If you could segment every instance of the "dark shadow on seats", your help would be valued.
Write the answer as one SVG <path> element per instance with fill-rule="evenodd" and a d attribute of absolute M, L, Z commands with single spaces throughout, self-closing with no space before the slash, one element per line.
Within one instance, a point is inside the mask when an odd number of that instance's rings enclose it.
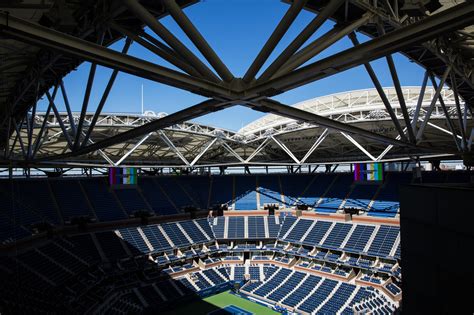
<path fill-rule="evenodd" d="M 33 247 L 9 252 L 0 252 L 0 269 L 2 273 L 2 281 L 0 285 L 0 313 L 5 314 L 42 313 L 58 313 L 81 314 L 94 312 L 109 314 L 157 314 L 190 314 L 185 310 L 181 313 L 178 309 L 184 305 L 192 306 L 193 314 L 204 314 L 221 309 L 204 301 L 203 296 L 190 289 L 180 281 L 174 279 L 163 270 L 168 266 L 160 267 L 151 259 L 132 244 L 124 241 L 112 231 L 88 233 L 71 236 L 55 237 L 35 243 Z M 181 265 L 194 262 L 192 258 L 178 263 Z M 231 283 L 222 286 L 221 291 L 230 289 Z M 207 294 L 212 295 L 218 292 L 209 289 Z"/>

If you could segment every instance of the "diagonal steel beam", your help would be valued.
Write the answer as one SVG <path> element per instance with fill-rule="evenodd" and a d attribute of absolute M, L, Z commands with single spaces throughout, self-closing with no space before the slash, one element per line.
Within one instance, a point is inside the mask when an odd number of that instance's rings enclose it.
<path fill-rule="evenodd" d="M 340 132 L 343 136 L 353 144 L 361 151 L 369 157 L 372 161 L 376 161 L 377 159 L 360 144 L 352 137 L 349 135 L 343 132 Z"/>
<path fill-rule="evenodd" d="M 437 101 L 438 101 L 441 91 L 448 76 L 451 70 L 451 66 L 448 66 L 445 71 L 438 86 L 435 89 L 435 93 L 431 102 L 430 106 L 427 111 L 425 115 L 425 117 L 419 129 L 418 130 L 416 137 L 417 142 L 420 142 L 425 129 L 428 122 L 431 116 L 432 111 L 433 111 Z M 433 82 L 436 87 L 436 83 L 433 79 L 432 84 Z"/>
<path fill-rule="evenodd" d="M 190 166 L 194 166 L 199 160 L 212 146 L 217 140 L 217 138 L 215 138 L 207 144 L 201 151 L 193 160 L 190 164 Z"/>
<path fill-rule="evenodd" d="M 55 115 L 59 125 L 66 140 L 69 148 L 70 149 L 72 150 L 73 146 L 73 144 L 70 137 L 68 132 L 59 113 L 52 97 L 48 90 L 47 92 L 46 90 L 46 95 L 50 104 L 51 104 L 52 108 L 53 111 Z"/>
<path fill-rule="evenodd" d="M 1 33 L 10 36 L 19 40 L 29 42 L 38 46 L 50 48 L 75 57 L 104 66 L 154 81 L 176 87 L 201 95 L 210 96 L 232 96 L 234 93 L 230 90 L 215 83 L 201 78 L 192 77 L 183 73 L 166 68 L 138 58 L 123 54 L 108 48 L 44 27 L 34 23 L 28 22 L 4 13 L 0 13 L 0 19 Z"/>
<path fill-rule="evenodd" d="M 294 163 L 300 164 L 300 162 L 295 156 L 288 148 L 285 144 L 280 141 L 273 136 L 269 137 L 282 149 L 286 152 L 288 156 L 296 162 Z"/>
<path fill-rule="evenodd" d="M 243 162 L 248 163 L 259 153 L 268 145 L 269 141 L 270 138 L 265 138 L 265 139 L 257 148 L 257 149 Z"/>
<path fill-rule="evenodd" d="M 461 151 L 461 147 L 457 138 L 457 135 L 456 130 L 453 123 L 451 119 L 443 98 L 441 94 L 441 92 L 438 96 L 438 98 L 439 102 L 444 113 L 445 118 L 447 122 L 448 127 L 451 133 L 452 133 L 453 139 L 459 151 Z M 434 76 L 430 76 L 430 79 L 434 88 L 436 88 L 436 82 Z"/>
<path fill-rule="evenodd" d="M 36 112 L 37 104 L 38 100 L 36 100 L 32 107 L 31 119 L 29 119 L 28 139 L 27 157 L 30 158 L 32 154 L 33 146 L 33 133 L 35 121 Z M 39 83 L 38 85 L 38 90 L 39 88 Z"/>
<path fill-rule="evenodd" d="M 412 24 L 396 30 L 364 43 L 298 69 L 288 74 L 263 82 L 254 85 L 245 91 L 245 99 L 247 100 L 256 96 L 272 96 L 321 79 L 352 68 L 401 50 L 412 45 L 435 38 L 441 34 L 446 34 L 456 30 L 461 29 L 474 23 L 474 2 L 464 2 Z"/>
<path fill-rule="evenodd" d="M 184 13 L 181 9 L 179 5 L 173 0 L 162 0 L 165 6 L 173 18 L 195 45 L 206 59 L 212 66 L 216 70 L 219 75 L 224 81 L 228 82 L 232 81 L 234 77 L 227 67 L 218 56 L 205 39 L 191 21 Z"/>
<path fill-rule="evenodd" d="M 266 61 L 289 28 L 296 18 L 304 6 L 307 0 L 294 0 L 289 8 L 261 50 L 248 69 L 243 78 L 243 81 L 247 83 L 253 80 L 258 72 Z"/>
<path fill-rule="evenodd" d="M 363 64 L 376 89 L 387 111 L 399 134 L 404 141 L 408 141 L 399 122 L 398 118 L 395 113 L 386 95 L 386 94 L 371 65 L 368 62 Z M 358 46 L 360 44 L 355 33 L 351 33 L 349 36 L 354 46 Z"/>
<path fill-rule="evenodd" d="M 413 119 L 412 120 L 412 127 L 415 134 L 417 131 L 417 126 L 419 114 L 421 110 L 422 105 L 425 94 L 426 89 L 429 76 L 429 71 L 425 71 L 425 73 L 421 88 L 416 107 Z"/>
<path fill-rule="evenodd" d="M 39 148 L 41 144 L 41 139 L 42 137 L 47 124 L 47 120 L 52 108 L 52 102 L 50 102 L 49 101 L 47 110 L 44 116 L 42 117 L 44 117 L 41 128 L 36 138 L 34 145 L 33 152 L 30 158 L 34 158 L 39 149 Z M 52 95 L 53 102 L 55 98 L 57 93 L 58 87 L 58 85 L 55 85 Z"/>
<path fill-rule="evenodd" d="M 461 132 L 462 138 L 463 150 L 467 150 L 467 143 L 466 134 L 463 122 L 463 115 L 461 111 L 459 96 L 457 88 L 457 84 L 455 76 L 451 73 L 451 87 L 452 87 L 455 100 L 457 114 L 458 118 L 459 128 Z"/>
<path fill-rule="evenodd" d="M 288 73 L 302 65 L 341 39 L 345 36 L 349 34 L 368 22 L 372 18 L 373 14 L 371 13 L 366 13 L 359 19 L 345 26 L 336 26 L 332 29 L 299 51 L 286 62 L 283 66 L 273 77 L 277 77 Z"/>
<path fill-rule="evenodd" d="M 300 163 L 304 163 L 319 146 L 324 140 L 325 140 L 329 133 L 329 129 L 327 128 L 326 128 L 317 139 L 310 149 L 308 151 L 300 162 Z"/>
<path fill-rule="evenodd" d="M 63 80 L 60 80 L 60 85 L 61 91 L 67 112 L 71 128 L 74 134 L 76 132 L 76 128 L 74 118 L 72 114 L 70 105 L 66 90 L 64 85 Z M 53 101 L 54 99 L 54 94 L 53 96 Z"/>
<path fill-rule="evenodd" d="M 176 155 L 188 166 L 190 166 L 190 163 L 178 149 L 165 133 L 163 130 L 158 130 L 157 133 L 159 134 L 161 138 Z"/>
<path fill-rule="evenodd" d="M 301 32 L 284 50 L 272 63 L 262 74 L 258 79 L 258 82 L 264 82 L 272 77 L 309 38 L 325 23 L 328 19 L 340 6 L 345 0 L 333 0 L 328 2 L 326 6 Z"/>
<path fill-rule="evenodd" d="M 19 140 L 21 150 L 24 158 L 25 158 L 26 160 L 27 156 L 23 140 L 22 141 L 21 131 L 21 127 L 18 126 L 23 123 L 23 119 L 20 123 L 20 124 L 17 123 L 15 118 L 13 118 L 13 122 L 16 133 L 18 137 L 18 142 Z"/>
<path fill-rule="evenodd" d="M 37 160 L 40 161 L 52 160 L 85 154 L 107 147 L 133 139 L 146 134 L 150 132 L 169 127 L 178 123 L 190 120 L 209 112 L 218 111 L 231 106 L 237 105 L 235 101 L 222 101 L 213 99 L 211 100 L 207 100 L 179 111 L 130 130 L 102 140 L 81 148 L 74 152 L 70 152 L 54 156 L 45 157 Z"/>
<path fill-rule="evenodd" d="M 119 165 L 129 156 L 141 145 L 154 133 L 152 132 L 150 132 L 142 138 L 126 153 L 115 163 L 115 167 Z"/>
<path fill-rule="evenodd" d="M 388 55 L 386 58 L 395 88 L 400 107 L 401 108 L 406 128 L 407 126 L 408 136 L 412 143 L 416 142 L 413 130 L 410 124 L 410 119 L 407 108 L 403 93 L 401 86 L 395 66 L 392 56 Z"/>
<path fill-rule="evenodd" d="M 318 115 L 313 113 L 282 104 L 274 100 L 269 99 L 265 99 L 258 102 L 251 102 L 247 101 L 244 105 L 260 111 L 269 112 L 274 114 L 290 118 L 299 121 L 303 121 L 317 125 L 320 125 L 328 128 L 362 136 L 369 139 L 388 144 L 393 144 L 397 146 L 405 147 L 417 150 L 428 150 L 426 149 L 433 150 L 429 148 L 425 148 L 409 143 L 398 140 L 385 136 L 360 128 L 324 117 Z"/>
<path fill-rule="evenodd" d="M 190 75 L 194 76 L 199 77 L 201 76 L 199 72 L 191 66 L 182 60 L 177 56 L 173 53 L 170 53 L 142 38 L 133 32 L 121 26 L 114 22 L 110 22 L 109 24 L 111 28 L 116 30 L 135 42 L 139 43 L 139 44 L 160 57 L 166 61 L 172 64 Z"/>
<path fill-rule="evenodd" d="M 180 55 L 202 75 L 213 82 L 219 83 L 221 80 L 198 58 L 177 38 L 165 27 L 144 7 L 136 0 L 122 0 L 123 3 L 141 20 L 156 34 L 161 37 L 164 41 Z"/>
<path fill-rule="evenodd" d="M 82 129 L 89 102 L 91 92 L 96 71 L 97 65 L 96 63 L 92 63 L 90 69 L 85 92 L 81 109 L 80 116 L 78 122 L 77 129 L 75 133 L 75 139 L 73 145 L 73 149 L 76 150 L 78 149 L 80 145 L 80 141 L 82 133 Z"/>
<path fill-rule="evenodd" d="M 244 163 L 244 161 L 237 152 L 228 145 L 224 140 L 220 139 L 218 141 L 221 145 L 222 146 L 232 155 L 236 158 L 242 163 Z"/>
<path fill-rule="evenodd" d="M 416 141 L 412 127 L 410 123 L 410 120 L 405 100 L 403 93 L 398 75 L 392 55 L 386 55 L 386 59 L 392 79 L 396 92 L 399 103 L 408 133 L 408 137 L 411 142 L 415 143 Z M 378 34 L 382 36 L 385 35 L 385 30 L 381 24 L 382 23 L 377 23 Z"/>
<path fill-rule="evenodd" d="M 88 143 L 88 139 L 89 139 L 93 130 L 94 129 L 100 115 L 109 95 L 118 74 L 118 70 L 114 69 L 111 75 L 103 93 L 93 117 L 89 125 L 83 141 L 82 146 Z M 122 54 L 126 54 L 131 44 L 131 40 L 127 39 L 122 50 Z"/>
<path fill-rule="evenodd" d="M 115 166 L 115 165 L 114 161 L 107 156 L 107 155 L 103 150 L 99 149 L 98 152 L 101 157 L 108 162 L 110 166 Z M 93 140 L 89 138 L 88 141 L 90 144 L 94 144 L 94 142 Z"/>

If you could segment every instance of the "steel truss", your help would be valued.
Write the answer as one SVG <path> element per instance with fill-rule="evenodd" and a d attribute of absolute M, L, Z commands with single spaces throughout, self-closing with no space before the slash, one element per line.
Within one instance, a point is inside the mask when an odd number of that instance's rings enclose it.
<path fill-rule="evenodd" d="M 36 79 L 20 92 L 36 87 L 29 111 L 22 117 L 17 105 L 24 95 L 12 98 L 6 105 L 7 111 L 0 122 L 3 129 L 9 131 L 4 145 L 4 160 L 33 165 L 54 161 L 82 162 L 95 160 L 98 155 L 110 165 L 125 165 L 127 161 L 195 167 L 199 163 L 218 165 L 260 163 L 294 165 L 324 161 L 337 154 L 341 160 L 360 159 L 360 152 L 372 161 L 383 160 L 388 153 L 392 158 L 436 154 L 459 154 L 471 151 L 473 86 L 472 67 L 466 72 L 461 53 L 456 57 L 446 44 L 453 37 L 465 35 L 466 29 L 474 23 L 474 3 L 468 2 L 456 5 L 430 16 L 412 18 L 400 11 L 397 2 L 388 1 L 380 6 L 364 1 L 331 1 L 323 9 L 300 0 L 294 1 L 242 79 L 235 78 L 182 9 L 181 2 L 165 0 L 159 10 L 145 6 L 136 0 L 123 0 L 107 9 L 111 12 L 94 33 L 90 27 L 84 34 L 73 34 L 52 29 L 0 12 L 1 33 L 13 40 L 30 43 L 52 52 L 50 60 L 36 71 Z M 102 109 L 119 72 L 125 72 L 205 96 L 210 99 L 172 114 L 161 117 L 136 116 L 132 122 L 122 115 L 102 115 Z M 365 104 L 352 107 L 351 103 L 325 110 L 292 107 L 276 102 L 270 97 L 360 65 L 364 65 L 376 88 L 377 105 L 367 98 Z M 235 133 L 187 122 L 194 118 L 236 105 L 244 105 L 258 111 L 273 113 L 287 118 L 285 124 L 265 125 L 265 129 L 254 132 L 249 129 Z M 65 87 L 61 80 L 44 80 L 43 75 L 63 56 L 91 62 L 91 67 L 79 116 L 71 112 Z M 426 55 L 437 49 L 435 57 L 443 62 L 443 73 L 429 67 L 420 59 L 415 61 L 428 68 L 420 92 L 404 95 L 391 54 L 401 51 L 412 57 L 412 49 L 421 43 Z M 298 14 L 304 8 L 316 11 L 315 17 L 303 30 L 259 76 L 255 77 Z M 95 113 L 87 113 L 97 64 L 114 69 Z M 156 18 L 169 13 L 205 58 L 210 67 L 201 60 Z M 133 40 L 182 70 L 173 70 L 126 54 Z M 382 57 L 386 58 L 395 88 L 388 92 L 380 84 L 369 62 Z M 300 67 L 344 36 L 350 36 L 355 47 Z M 329 18 L 337 21 L 335 28 L 304 47 L 307 41 Z M 36 112 L 36 102 L 41 94 L 46 94 L 50 105 L 43 117 Z M 121 53 L 106 47 L 122 36 L 128 37 Z M 68 113 L 59 113 L 54 101 L 59 88 Z M 372 39 L 361 44 L 356 40 L 355 30 L 371 35 Z M 127 18 L 134 18 L 142 26 L 123 24 Z M 435 92 L 425 91 L 428 79 L 432 82 Z M 145 25 L 153 32 L 153 36 L 143 31 Z M 453 86 L 452 92 L 444 89 L 444 85 Z M 434 75 L 441 77 L 438 85 Z"/>
<path fill-rule="evenodd" d="M 248 165 L 270 163 L 281 165 L 296 165 L 315 164 L 332 161 L 327 157 L 344 154 L 349 159 L 356 160 L 382 161 L 407 154 L 394 144 L 385 145 L 343 132 L 336 132 L 331 129 L 274 115 L 267 115 L 235 132 L 191 122 L 175 124 L 160 130 L 150 132 L 138 138 L 105 148 L 81 158 L 76 158 L 76 162 L 95 161 L 97 167 L 101 162 L 113 166 L 135 164 L 139 163 L 189 168 L 199 167 L 203 165 Z M 309 112 L 316 112 L 321 116 L 343 123 L 355 126 L 368 126 L 371 131 L 400 140 L 400 136 L 392 124 L 388 113 L 378 91 L 374 89 L 339 93 L 302 102 L 294 107 Z M 439 96 L 435 88 L 417 87 L 403 87 L 402 92 L 410 119 L 418 117 L 418 124 L 409 124 L 421 132 L 424 121 L 434 103 L 429 120 L 423 130 L 420 141 L 435 148 L 444 145 L 454 152 L 458 149 L 452 140 L 453 134 L 447 126 L 444 106 L 450 118 L 459 121 L 457 108 L 465 108 L 464 103 L 457 103 L 454 92 L 446 88 L 439 90 Z M 37 151 L 40 157 L 61 154 L 69 143 L 62 130 L 71 130 L 80 118 L 80 113 L 72 113 L 71 119 L 68 112 L 59 113 L 59 118 L 54 112 L 36 113 L 32 136 L 42 135 L 42 140 Z M 165 113 L 148 112 L 143 115 L 137 114 L 106 114 L 86 113 L 84 117 L 84 126 L 88 126 L 96 119 L 94 131 L 90 135 L 91 145 L 125 131 L 149 125 L 166 117 Z M 18 126 L 21 136 L 10 139 L 12 153 L 18 157 L 22 157 L 29 135 L 25 124 Z M 404 121 L 403 113 L 397 101 L 397 92 L 395 88 L 384 88 L 384 94 L 391 102 L 393 111 L 400 122 Z M 473 127 L 470 113 L 467 114 L 468 129 Z M 440 154 L 434 150 L 423 155 Z M 455 138 L 462 140 L 462 136 L 458 133 Z M 407 126 L 401 131 L 407 135 Z M 468 138 L 465 145 L 470 149 Z M 439 102 L 440 96 L 443 101 L 443 105 Z M 465 118 L 461 110 L 461 119 Z"/>

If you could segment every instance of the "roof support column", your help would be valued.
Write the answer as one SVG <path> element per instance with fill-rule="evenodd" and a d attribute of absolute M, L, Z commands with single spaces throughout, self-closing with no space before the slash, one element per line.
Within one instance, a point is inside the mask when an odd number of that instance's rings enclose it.
<path fill-rule="evenodd" d="M 142 138 L 126 153 L 114 164 L 117 166 L 118 166 L 129 156 L 141 145 L 154 133 L 152 132 L 150 132 Z"/>
<path fill-rule="evenodd" d="M 463 151 L 467 150 L 467 143 L 465 126 L 463 122 L 463 114 L 462 114 L 460 105 L 459 96 L 457 88 L 457 84 L 455 76 L 451 72 L 451 86 L 453 90 L 455 101 L 458 119 L 459 127 L 462 137 L 462 147 Z M 467 106 L 466 103 L 465 106 Z"/>
<path fill-rule="evenodd" d="M 382 86 L 379 81 L 372 67 L 369 62 L 365 62 L 364 66 L 372 81 L 385 107 L 391 118 L 391 119 L 395 126 L 399 134 L 404 141 L 408 141 L 404 133 L 396 115 L 384 91 Z M 354 45 L 354 46 L 358 46 L 359 42 L 354 32 L 349 35 L 349 36 Z"/>
<path fill-rule="evenodd" d="M 184 13 L 179 6 L 174 0 L 162 0 L 165 6 L 173 18 L 190 39 L 216 71 L 219 75 L 224 81 L 228 82 L 232 81 L 234 77 L 227 67 L 218 56 L 205 39 L 200 33 L 188 17 Z"/>
<path fill-rule="evenodd" d="M 136 0 L 122 0 L 123 3 L 157 35 L 159 36 L 171 47 L 198 71 L 203 76 L 214 82 L 220 82 L 219 78 L 201 61 L 176 37 L 165 27 L 144 7 Z"/>
<path fill-rule="evenodd" d="M 377 159 L 371 154 L 360 144 L 352 137 L 349 135 L 343 132 L 340 132 L 341 134 L 353 144 L 361 151 L 369 157 L 372 161 L 376 161 Z"/>
<path fill-rule="evenodd" d="M 256 75 L 282 38 L 296 18 L 306 2 L 306 0 L 294 0 L 287 11 L 267 41 L 264 46 L 260 51 L 243 77 L 243 81 L 247 83 L 254 79 Z"/>
<path fill-rule="evenodd" d="M 217 140 L 217 138 L 214 138 L 213 140 L 209 142 L 207 146 L 197 155 L 191 163 L 190 166 L 194 166 L 199 160 L 209 149 Z"/>
<path fill-rule="evenodd" d="M 50 101 L 42 123 L 41 128 L 36 138 L 31 158 L 34 158 L 40 147 L 41 143 L 41 139 L 42 137 L 47 124 L 48 117 L 51 111 L 52 107 L 52 102 Z M 53 103 L 56 96 L 58 88 L 57 84 L 54 88 L 52 96 Z"/>
<path fill-rule="evenodd" d="M 294 163 L 300 164 L 300 162 L 288 148 L 281 141 L 277 139 L 273 136 L 271 136 L 271 139 L 282 149 L 296 162 Z"/>
<path fill-rule="evenodd" d="M 293 55 L 326 21 L 340 6 L 340 5 L 347 0 L 331 0 L 326 6 L 303 30 L 286 48 L 275 60 L 262 74 L 258 79 L 259 82 L 265 81 L 271 78 Z"/>
<path fill-rule="evenodd" d="M 161 138 L 167 145 L 189 168 L 190 164 L 186 158 L 184 156 L 176 147 L 174 144 L 168 137 L 164 132 L 163 130 L 158 130 L 157 132 L 160 136 Z"/>
<path fill-rule="evenodd" d="M 117 69 L 114 69 L 111 75 L 100 100 L 97 108 L 91 121 L 89 125 L 83 141 L 81 147 L 85 146 L 87 143 L 95 126 L 105 104 L 112 88 L 117 76 L 119 72 Z M 126 54 L 131 44 L 131 40 L 127 39 L 122 50 L 122 54 Z"/>
<path fill-rule="evenodd" d="M 264 149 L 269 142 L 269 138 L 265 138 L 265 139 L 257 148 L 257 149 L 243 162 L 248 163 L 259 153 Z"/>
<path fill-rule="evenodd" d="M 53 99 L 49 91 L 46 91 L 46 95 L 52 107 L 54 113 L 59 124 L 63 134 L 68 144 L 68 146 L 72 151 L 73 145 L 73 144 L 70 137 L 68 132 L 58 111 Z"/>
<path fill-rule="evenodd" d="M 368 13 L 363 15 L 360 19 L 341 27 L 336 25 L 335 27 L 293 55 L 276 74 L 275 77 L 286 74 L 297 68 L 329 47 L 361 26 L 367 23 L 374 14 Z"/>
<path fill-rule="evenodd" d="M 321 134 L 312 146 L 305 155 L 301 161 L 301 163 L 304 163 L 311 155 L 316 149 L 326 138 L 329 132 L 329 130 L 327 127 Z"/>
<path fill-rule="evenodd" d="M 419 116 L 425 94 L 426 89 L 429 75 L 429 71 L 425 71 L 425 73 L 420 92 L 419 96 L 414 115 L 412 122 L 412 127 L 415 134 L 417 130 L 417 124 Z"/>
<path fill-rule="evenodd" d="M 436 87 L 436 90 L 432 100 L 430 106 L 427 111 L 424 119 L 420 127 L 416 136 L 417 143 L 419 143 L 420 142 L 425 128 L 430 118 L 432 112 L 435 106 L 445 82 L 451 70 L 451 66 L 448 66 L 443 75 L 440 82 L 439 86 Z"/>

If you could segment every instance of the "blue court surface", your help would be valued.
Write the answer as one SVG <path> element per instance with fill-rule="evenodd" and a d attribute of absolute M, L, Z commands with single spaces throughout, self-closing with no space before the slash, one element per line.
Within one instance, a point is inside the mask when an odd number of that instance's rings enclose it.
<path fill-rule="evenodd" d="M 227 315 L 231 314 L 236 315 L 253 315 L 253 313 L 247 311 L 236 306 L 232 305 L 228 305 L 222 309 L 210 312 L 206 315 Z"/>

